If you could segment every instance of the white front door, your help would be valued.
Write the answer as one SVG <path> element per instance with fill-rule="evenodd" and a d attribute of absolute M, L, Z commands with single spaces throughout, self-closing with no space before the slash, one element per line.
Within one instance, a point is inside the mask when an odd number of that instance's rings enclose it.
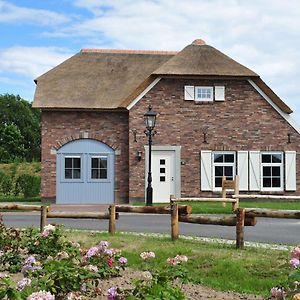
<path fill-rule="evenodd" d="M 152 151 L 152 175 L 153 197 L 153 203 L 168 203 L 171 195 L 175 195 L 175 151 Z"/>

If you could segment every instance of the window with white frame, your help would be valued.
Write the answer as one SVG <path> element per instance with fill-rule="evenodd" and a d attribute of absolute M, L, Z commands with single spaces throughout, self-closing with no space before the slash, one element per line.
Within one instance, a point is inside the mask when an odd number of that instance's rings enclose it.
<path fill-rule="evenodd" d="M 235 164 L 236 166 L 235 152 L 213 152 L 213 187 L 214 189 L 218 189 L 222 187 L 222 177 L 225 176 L 227 177 L 225 178 L 232 181 L 235 175 Z"/>
<path fill-rule="evenodd" d="M 65 179 L 80 179 L 81 177 L 81 157 L 79 156 L 66 156 L 65 159 L 65 170 L 64 168 Z"/>
<path fill-rule="evenodd" d="M 91 157 L 91 179 L 107 179 L 108 177 L 108 172 L 107 165 L 108 167 L 107 161 L 107 157 L 96 156 L 92 156 L 94 157 Z"/>
<path fill-rule="evenodd" d="M 283 154 L 280 152 L 262 152 L 261 155 L 261 190 L 264 191 L 274 191 L 279 190 L 279 191 L 283 190 Z"/>
<path fill-rule="evenodd" d="M 213 87 L 197 86 L 195 88 L 195 101 L 213 101 Z"/>

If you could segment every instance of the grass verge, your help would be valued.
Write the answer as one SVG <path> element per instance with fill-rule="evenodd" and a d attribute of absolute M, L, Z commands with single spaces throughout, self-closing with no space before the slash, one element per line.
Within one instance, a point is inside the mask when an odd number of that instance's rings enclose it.
<path fill-rule="evenodd" d="M 122 250 L 122 254 L 128 258 L 130 268 L 143 269 L 143 264 L 138 255 L 143 251 L 154 251 L 156 254 L 156 258 L 153 262 L 153 268 L 158 268 L 164 265 L 168 257 L 173 257 L 178 254 L 188 255 L 189 260 L 186 267 L 193 283 L 200 283 L 218 290 L 227 291 L 236 291 L 241 293 L 245 293 L 261 295 L 265 297 L 269 296 L 269 292 L 272 287 L 284 283 L 288 273 L 287 261 L 289 255 L 288 251 L 284 251 L 256 248 L 248 248 L 245 250 L 236 250 L 233 245 L 207 244 L 202 242 L 191 240 L 179 240 L 174 242 L 167 238 L 138 236 L 118 233 L 114 236 L 103 233 L 70 231 L 67 234 L 70 239 L 79 242 L 86 247 L 90 247 L 100 240 L 108 240 L 112 246 Z"/>
<path fill-rule="evenodd" d="M 226 207 L 222 207 L 222 203 L 206 202 L 197 203 L 187 202 L 180 202 L 179 204 L 191 205 L 193 214 L 232 214 L 231 204 L 227 202 Z M 300 201 L 296 202 L 277 202 L 273 201 L 267 202 L 258 201 L 252 202 L 240 201 L 240 207 L 247 208 L 264 208 L 275 209 L 296 210 L 300 210 Z M 145 204 L 140 202 L 132 204 L 135 205 L 141 206 Z M 164 203 L 162 204 L 154 204 L 157 205 L 167 205 L 170 203 Z"/>

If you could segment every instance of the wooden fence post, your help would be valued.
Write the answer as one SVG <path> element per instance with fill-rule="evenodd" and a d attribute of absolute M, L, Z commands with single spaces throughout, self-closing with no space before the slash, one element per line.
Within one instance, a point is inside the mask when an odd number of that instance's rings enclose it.
<path fill-rule="evenodd" d="M 235 176 L 234 191 L 234 195 L 239 195 L 239 176 L 237 175 Z M 238 197 L 234 199 L 237 201 L 234 203 L 232 203 L 232 210 L 234 211 L 239 208 L 239 199 Z"/>
<path fill-rule="evenodd" d="M 244 247 L 244 234 L 245 216 L 245 209 L 243 208 L 237 208 L 236 213 L 237 218 L 236 225 L 236 248 L 239 249 L 243 249 Z"/>
<path fill-rule="evenodd" d="M 115 204 L 109 206 L 109 212 L 110 216 L 109 221 L 109 233 L 113 235 L 115 234 L 116 228 L 116 208 Z"/>
<path fill-rule="evenodd" d="M 226 198 L 226 186 L 225 188 L 224 183 L 226 180 L 226 176 L 222 176 L 222 191 L 221 196 L 222 198 Z M 222 205 L 224 207 L 226 207 L 226 202 L 223 202 Z"/>
<path fill-rule="evenodd" d="M 179 231 L 178 216 L 178 204 L 174 203 L 171 206 L 171 234 L 172 240 L 174 240 L 178 239 L 179 235 Z"/>
<path fill-rule="evenodd" d="M 45 226 L 46 226 L 47 220 L 47 215 L 48 207 L 46 206 L 41 206 L 41 210 L 40 225 L 40 231 L 42 232 Z"/>

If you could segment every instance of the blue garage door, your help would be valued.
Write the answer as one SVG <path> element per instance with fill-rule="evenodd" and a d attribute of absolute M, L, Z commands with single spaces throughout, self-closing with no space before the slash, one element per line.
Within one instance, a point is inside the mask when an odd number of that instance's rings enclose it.
<path fill-rule="evenodd" d="M 98 141 L 87 139 L 81 139 L 69 143 L 60 148 L 57 152 L 57 174 L 56 197 L 56 203 L 61 204 L 110 204 L 114 202 L 114 151 L 107 145 Z"/>

